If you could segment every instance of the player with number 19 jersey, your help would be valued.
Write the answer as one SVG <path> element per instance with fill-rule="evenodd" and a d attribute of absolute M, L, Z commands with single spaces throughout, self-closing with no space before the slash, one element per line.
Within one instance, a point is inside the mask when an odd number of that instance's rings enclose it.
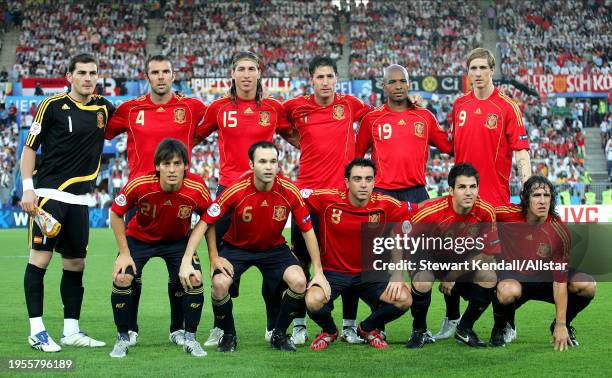
<path fill-rule="evenodd" d="M 206 110 L 206 105 L 198 99 L 186 97 L 174 93 L 169 102 L 162 104 L 156 104 L 151 101 L 151 94 L 127 101 L 120 106 L 111 118 L 106 129 L 105 138 L 109 140 L 124 132 L 128 132 L 127 147 L 127 155 L 130 171 L 129 176 L 130 180 L 141 175 L 147 174 L 155 169 L 153 159 L 157 147 L 162 140 L 168 138 L 174 138 L 184 143 L 187 148 L 190 160 L 196 129 L 201 122 Z"/>
<path fill-rule="evenodd" d="M 388 190 L 398 190 L 426 185 L 425 171 L 429 153 L 429 147 L 431 143 L 443 153 L 450 153 L 452 146 L 448 139 L 448 134 L 441 128 L 433 114 L 425 108 L 416 107 L 399 112 L 392 111 L 389 106 L 385 104 L 369 112 L 363 119 L 356 139 L 356 157 L 363 157 L 368 150 L 372 148 L 372 159 L 377 165 L 376 188 Z"/>

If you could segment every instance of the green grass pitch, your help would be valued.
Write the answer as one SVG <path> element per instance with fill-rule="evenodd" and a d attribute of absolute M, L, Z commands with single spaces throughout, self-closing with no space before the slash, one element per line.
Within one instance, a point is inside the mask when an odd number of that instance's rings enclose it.
<path fill-rule="evenodd" d="M 242 277 L 241 296 L 234 301 L 234 312 L 239 339 L 238 352 L 229 355 L 215 352 L 213 348 L 207 348 L 209 355 L 199 359 L 188 355 L 168 341 L 169 309 L 166 291 L 167 273 L 162 260 L 154 259 L 145 267 L 139 319 L 140 331 L 139 344 L 131 349 L 126 359 L 116 360 L 108 356 L 116 335 L 110 303 L 111 270 L 116 252 L 114 239 L 111 230 L 93 229 L 91 234 L 85 279 L 85 295 L 80 326 L 94 337 L 106 341 L 107 347 L 96 349 L 65 348 L 58 354 L 44 354 L 30 349 L 26 339 L 29 329 L 23 291 L 23 274 L 27 260 L 26 230 L 0 230 L 0 265 L 2 274 L 0 318 L 0 356 L 6 365 L 6 358 L 74 358 L 76 368 L 68 374 L 82 376 L 213 376 L 340 376 L 344 375 L 378 377 L 420 376 L 609 376 L 612 365 L 612 283 L 599 283 L 595 300 L 574 322 L 581 346 L 564 353 L 553 352 L 548 327 L 554 315 L 554 306 L 530 301 L 517 312 L 518 340 L 504 348 L 496 349 L 473 350 L 456 344 L 453 340 L 442 341 L 420 350 L 407 350 L 404 346 L 411 329 L 411 318 L 408 314 L 388 326 L 390 349 L 381 352 L 365 345 L 348 345 L 339 341 L 332 344 L 328 351 L 312 352 L 305 346 L 299 347 L 297 353 L 285 354 L 274 350 L 264 341 L 265 313 L 260 293 L 260 273 L 254 268 Z M 55 255 L 45 279 L 45 307 L 44 320 L 50 334 L 59 342 L 63 324 L 59 285 L 61 274 L 60 255 Z M 443 301 L 439 292 L 434 294 L 428 321 L 431 329 L 436 332 L 443 317 Z M 212 324 L 212 313 L 208 288 L 198 339 L 204 341 Z M 489 309 L 475 327 L 480 336 L 488 340 L 492 323 L 491 309 Z M 312 340 L 318 331 L 317 326 L 309 319 L 309 335 Z M 335 320 L 341 322 L 341 304 L 337 302 Z M 367 306 L 360 302 L 359 318 L 366 316 Z M 0 375 L 11 374 L 3 365 Z M 203 268 L 208 271 L 206 257 Z M 207 277 L 205 287 L 209 287 L 210 281 Z"/>

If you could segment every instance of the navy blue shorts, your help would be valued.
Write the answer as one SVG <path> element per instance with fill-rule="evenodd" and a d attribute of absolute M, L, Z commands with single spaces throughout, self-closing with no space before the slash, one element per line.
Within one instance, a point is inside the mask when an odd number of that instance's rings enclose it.
<path fill-rule="evenodd" d="M 420 203 L 430 198 L 424 186 L 415 186 L 407 189 L 391 190 L 379 188 L 374 187 L 374 191 L 383 194 L 388 195 L 400 201 L 406 201 L 412 203 Z"/>
<path fill-rule="evenodd" d="M 329 302 L 325 304 L 330 312 L 334 309 L 333 303 L 336 298 L 341 295 L 351 294 L 357 298 L 361 298 L 370 308 L 374 309 L 378 307 L 380 303 L 380 297 L 387 287 L 388 282 L 374 281 L 365 281 L 361 274 L 352 275 L 331 271 L 325 270 L 324 274 L 330 285 L 331 289 L 331 297 Z"/>
<path fill-rule="evenodd" d="M 225 242 L 219 252 L 219 256 L 225 258 L 232 264 L 234 271 L 233 282 L 229 290 L 230 295 L 234 298 L 239 296 L 240 276 L 252 266 L 258 267 L 268 287 L 279 287 L 282 281 L 285 270 L 289 267 L 295 265 L 300 266 L 300 262 L 286 244 L 263 252 L 253 252 L 236 247 Z M 218 269 L 212 274 L 217 274 L 221 273 Z"/>
<path fill-rule="evenodd" d="M 154 257 L 160 257 L 165 261 L 167 268 L 170 281 L 174 282 L 178 282 L 178 274 L 187 244 L 189 238 L 187 237 L 175 242 L 150 244 L 129 236 L 127 236 L 128 246 L 130 250 L 130 254 L 135 263 L 138 274 L 135 275 L 131 267 L 126 268 L 127 273 L 136 277 L 141 277 L 143 269 L 147 262 Z M 195 269 L 201 271 L 201 268 L 198 256 L 195 254 L 192 260 L 192 264 Z"/>

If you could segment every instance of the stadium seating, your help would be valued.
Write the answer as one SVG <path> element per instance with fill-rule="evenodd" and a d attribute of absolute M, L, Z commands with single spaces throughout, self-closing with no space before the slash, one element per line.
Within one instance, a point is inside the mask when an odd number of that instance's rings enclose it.
<path fill-rule="evenodd" d="M 384 1 L 369 1 L 366 7 L 360 6 L 350 14 L 351 50 L 352 48 L 350 73 L 353 78 L 366 78 L 380 75 L 384 66 L 393 63 L 403 64 L 411 75 L 457 75 L 465 73 L 462 64 L 468 52 L 481 43 L 480 12 L 478 2 L 465 2 L 458 8 L 455 3 L 441 0 L 432 1 L 411 3 Z"/>
<path fill-rule="evenodd" d="M 497 2 L 497 18 L 498 46 L 502 57 L 501 68 L 504 75 L 516 77 L 528 74 L 551 74 L 611 73 L 609 58 L 611 54 L 612 38 L 610 32 L 610 11 L 602 2 L 581 0 L 569 2 L 561 0 L 545 1 L 524 1 L 518 2 L 505 0 Z"/>
<path fill-rule="evenodd" d="M 101 2 L 88 0 L 76 2 L 46 2 L 39 6 L 25 7 L 20 28 L 19 44 L 17 48 L 16 60 L 21 76 L 60 77 L 66 73 L 69 57 L 77 53 L 94 52 L 99 60 L 99 75 L 123 78 L 133 78 L 142 77 L 142 68 L 145 58 L 147 14 L 141 2 Z"/>
<path fill-rule="evenodd" d="M 307 63 L 314 55 L 329 55 L 337 58 L 340 54 L 338 26 L 337 22 L 338 10 L 328 1 L 321 0 L 311 1 L 304 0 L 291 2 L 276 0 L 261 2 L 256 5 L 251 2 L 184 2 L 176 0 L 167 2 L 164 12 L 164 24 L 163 35 L 158 41 L 164 53 L 173 58 L 179 70 L 179 79 L 195 77 L 228 77 L 232 56 L 239 50 L 254 50 L 261 57 L 266 76 L 294 77 L 304 78 L 308 76 Z"/>

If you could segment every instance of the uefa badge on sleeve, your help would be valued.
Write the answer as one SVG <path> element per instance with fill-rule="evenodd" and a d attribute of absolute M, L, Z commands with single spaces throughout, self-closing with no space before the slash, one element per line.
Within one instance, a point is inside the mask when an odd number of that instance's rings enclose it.
<path fill-rule="evenodd" d="M 207 214 L 212 217 L 218 217 L 221 212 L 221 210 L 219 204 L 215 203 L 214 203 L 210 205 L 207 211 Z"/>

